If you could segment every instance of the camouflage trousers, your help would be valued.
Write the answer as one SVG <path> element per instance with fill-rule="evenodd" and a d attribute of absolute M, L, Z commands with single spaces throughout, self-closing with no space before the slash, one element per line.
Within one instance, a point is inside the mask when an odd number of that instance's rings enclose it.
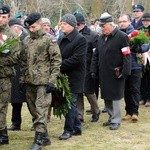
<path fill-rule="evenodd" d="M 51 103 L 52 97 L 51 98 L 51 93 L 46 93 L 46 89 L 45 86 L 29 85 L 27 85 L 26 94 L 28 107 L 31 114 L 33 118 L 33 125 L 35 129 L 35 131 L 44 133 L 46 131 L 47 127 L 47 116 L 49 107 Z"/>
<path fill-rule="evenodd" d="M 11 95 L 11 83 L 10 78 L 1 78 L 0 81 L 0 130 L 3 130 L 7 125 L 6 121 L 8 106 L 8 102 L 10 101 Z"/>

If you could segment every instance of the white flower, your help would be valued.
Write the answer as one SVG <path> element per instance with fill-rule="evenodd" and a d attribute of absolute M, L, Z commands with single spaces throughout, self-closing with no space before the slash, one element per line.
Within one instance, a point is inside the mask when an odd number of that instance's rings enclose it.
<path fill-rule="evenodd" d="M 5 42 L 7 39 L 7 35 L 2 35 L 2 38 Z"/>

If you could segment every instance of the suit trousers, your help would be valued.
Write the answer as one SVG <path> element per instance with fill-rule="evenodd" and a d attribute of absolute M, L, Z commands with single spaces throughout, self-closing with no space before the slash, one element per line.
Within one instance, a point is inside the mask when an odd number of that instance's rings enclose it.
<path fill-rule="evenodd" d="M 92 114 L 98 114 L 100 110 L 98 104 L 97 98 L 95 93 L 91 94 L 85 94 L 85 96 L 86 96 L 89 103 L 90 103 L 91 107 Z M 84 113 L 84 99 L 83 94 L 78 94 L 77 102 L 76 102 L 79 114 L 83 119 Z"/>
<path fill-rule="evenodd" d="M 11 117 L 12 125 L 13 125 L 17 127 L 20 127 L 21 125 L 22 120 L 21 116 L 21 112 L 22 106 L 23 103 L 11 103 L 12 107 L 12 119 Z"/>
<path fill-rule="evenodd" d="M 104 100 L 105 104 L 105 106 L 109 115 L 109 117 L 108 121 L 111 123 L 119 123 L 120 125 L 121 121 L 121 100 Z"/>
<path fill-rule="evenodd" d="M 139 104 L 140 98 L 140 93 L 141 77 L 141 69 L 137 69 L 139 70 L 133 70 L 131 71 L 131 75 L 126 78 L 125 83 L 125 95 L 124 93 L 125 97 L 124 95 L 125 103 L 125 107 L 126 113 L 131 115 L 132 116 L 134 114 L 138 115 Z"/>
<path fill-rule="evenodd" d="M 72 131 L 77 131 L 81 130 L 81 123 L 78 117 L 78 112 L 76 104 L 76 101 L 78 94 L 74 93 L 70 94 L 72 95 L 72 100 L 71 107 L 68 111 L 68 112 L 65 117 L 65 118 L 64 133 L 68 133 L 72 134 L 74 132 Z"/>

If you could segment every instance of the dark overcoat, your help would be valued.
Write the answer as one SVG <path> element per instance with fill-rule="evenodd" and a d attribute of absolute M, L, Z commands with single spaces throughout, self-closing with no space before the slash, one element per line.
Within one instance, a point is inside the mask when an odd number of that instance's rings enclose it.
<path fill-rule="evenodd" d="M 20 74 L 20 67 L 19 65 L 15 65 L 14 68 L 16 73 L 14 77 L 12 77 L 11 81 L 12 85 L 11 90 L 11 103 L 21 103 L 26 101 L 26 89 L 25 85 L 22 84 L 21 86 L 19 82 Z M 27 35 L 27 33 L 23 31 L 21 35 L 20 36 L 20 40 L 22 41 Z"/>
<path fill-rule="evenodd" d="M 123 76 L 128 75 L 130 75 L 131 71 L 131 54 L 123 55 L 122 50 L 122 48 L 128 48 L 129 45 L 128 36 L 124 33 L 116 28 L 115 28 L 111 34 L 106 38 L 104 35 L 100 36 L 98 41 L 98 45 L 95 52 L 93 56 L 91 68 L 91 72 L 92 72 L 96 73 L 97 71 L 99 72 L 99 76 L 101 91 L 101 98 L 107 100 L 120 100 L 124 95 L 124 78 L 117 78 L 115 68 L 119 67 L 122 68 L 122 72 Z M 98 71 L 97 69 L 98 67 Z"/>
<path fill-rule="evenodd" d="M 80 29 L 80 33 L 82 33 L 82 35 L 86 38 L 87 44 L 86 62 L 85 77 L 84 89 L 84 93 L 93 94 L 95 91 L 95 79 L 92 79 L 91 77 L 90 68 L 93 54 L 95 47 L 96 49 L 97 43 L 98 37 L 99 37 L 96 32 L 92 31 L 86 26 L 81 30 Z"/>
<path fill-rule="evenodd" d="M 61 36 L 58 40 L 58 45 L 59 45 L 62 57 L 62 63 L 61 68 L 60 68 L 62 73 L 66 73 L 68 75 L 69 79 L 70 86 L 72 94 L 73 93 L 83 93 L 84 74 L 85 72 L 85 57 L 87 46 L 86 40 L 75 28 L 70 34 Z"/>

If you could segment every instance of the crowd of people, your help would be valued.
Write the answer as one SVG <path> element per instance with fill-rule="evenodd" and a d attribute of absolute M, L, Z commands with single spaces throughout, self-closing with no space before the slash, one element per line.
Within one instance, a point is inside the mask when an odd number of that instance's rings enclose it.
<path fill-rule="evenodd" d="M 86 22 L 84 15 L 80 13 L 69 13 L 62 16 L 60 24 L 53 29 L 49 18 L 42 17 L 39 12 L 31 13 L 23 20 L 21 15 L 10 16 L 10 7 L 5 5 L 0 7 L 0 41 L 2 46 L 8 40 L 15 38 L 18 40 L 6 49 L 0 52 L 0 85 L 0 145 L 9 144 L 8 130 L 11 131 L 21 130 L 21 111 L 23 102 L 27 103 L 29 113 L 32 117 L 33 127 L 30 129 L 35 131 L 33 143 L 28 150 L 41 150 L 43 146 L 50 145 L 51 143 L 47 126 L 51 116 L 51 112 L 52 92 L 54 92 L 56 87 L 57 78 L 60 73 L 68 75 L 69 86 L 71 93 L 71 106 L 65 117 L 64 131 L 58 140 L 66 140 L 74 136 L 78 136 L 82 135 L 82 122 L 84 122 L 84 98 L 86 97 L 90 105 L 90 110 L 86 111 L 92 115 L 90 121 L 94 123 L 98 121 L 101 114 L 98 102 L 99 92 L 101 97 L 104 101 L 104 112 L 108 112 L 108 119 L 103 123 L 103 127 L 108 126 L 110 130 L 115 130 L 120 129 L 121 121 L 130 120 L 135 123 L 139 120 L 139 105 L 144 105 L 150 108 L 150 79 L 149 60 L 146 56 L 146 64 L 139 63 L 138 59 L 139 55 L 144 57 L 146 53 L 149 57 L 150 43 L 137 44 L 131 47 L 129 36 L 136 30 L 143 30 L 150 37 L 150 12 L 144 12 L 144 7 L 141 5 L 132 5 L 133 19 L 128 14 L 119 14 L 118 23 L 114 23 L 112 15 L 107 12 L 102 13 L 99 19 L 95 19 L 94 23 L 89 26 Z M 11 127 L 7 129 L 6 119 L 8 106 L 9 101 L 12 107 Z M 121 100 L 123 97 L 125 101 L 125 108 L 126 112 L 125 116 L 121 117 Z M 141 77 L 143 67 L 145 69 Z"/>

